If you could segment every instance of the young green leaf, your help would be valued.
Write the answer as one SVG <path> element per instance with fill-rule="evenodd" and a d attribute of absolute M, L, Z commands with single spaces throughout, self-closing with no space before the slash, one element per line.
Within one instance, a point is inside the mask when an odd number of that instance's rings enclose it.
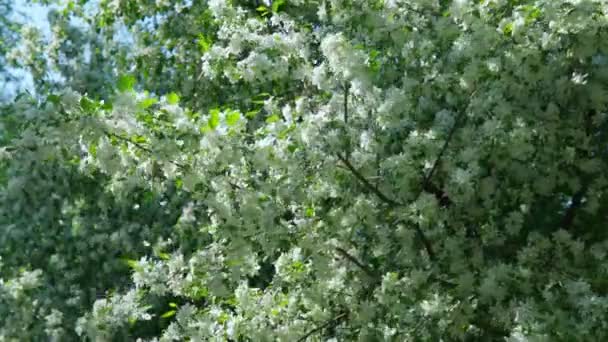
<path fill-rule="evenodd" d="M 220 120 L 220 110 L 216 108 L 217 109 L 212 109 L 210 112 L 210 118 L 208 122 L 209 126 L 211 129 L 215 129 L 219 124 Z"/>
<path fill-rule="evenodd" d="M 285 0 L 273 0 L 272 5 L 272 11 L 274 12 L 278 12 L 280 8 L 285 2 Z"/>
<path fill-rule="evenodd" d="M 161 315 L 161 318 L 169 318 L 175 315 L 176 314 L 176 310 L 170 310 Z"/>
<path fill-rule="evenodd" d="M 266 123 L 274 123 L 280 121 L 280 119 L 279 115 L 275 114 L 272 115 L 266 118 Z"/>
<path fill-rule="evenodd" d="M 226 123 L 228 126 L 232 126 L 236 124 L 240 119 L 240 113 L 237 111 L 230 111 L 226 116 Z"/>
<path fill-rule="evenodd" d="M 146 109 L 152 106 L 158 102 L 159 101 L 155 98 L 146 98 L 140 102 L 140 106 L 142 109 Z"/>
<path fill-rule="evenodd" d="M 118 78 L 117 87 L 120 92 L 123 92 L 132 91 L 136 83 L 136 79 L 133 76 L 129 75 L 123 75 Z"/>
<path fill-rule="evenodd" d="M 171 92 L 166 96 L 167 100 L 167 104 L 168 103 L 172 105 L 178 104 L 180 100 L 180 97 L 175 92 Z"/>

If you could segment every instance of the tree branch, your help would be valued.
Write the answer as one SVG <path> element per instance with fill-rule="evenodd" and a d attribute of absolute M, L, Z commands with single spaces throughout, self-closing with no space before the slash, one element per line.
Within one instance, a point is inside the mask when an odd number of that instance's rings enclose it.
<path fill-rule="evenodd" d="M 347 139 L 346 144 L 345 158 L 350 158 L 351 146 L 350 142 L 350 137 L 348 134 L 348 121 L 349 117 L 348 112 L 348 104 L 349 88 L 349 84 L 345 81 L 344 88 L 344 100 L 343 105 L 344 127 L 344 131 L 346 139 Z"/>
<path fill-rule="evenodd" d="M 393 200 L 389 198 L 378 189 L 365 178 L 350 162 L 345 156 L 343 156 L 339 153 L 337 153 L 337 157 L 362 184 L 371 191 L 379 198 L 388 205 L 393 206 L 402 206 L 402 204 Z"/>
<path fill-rule="evenodd" d="M 415 224 L 415 230 L 417 234 L 422 242 L 428 255 L 429 255 L 429 259 L 434 262 L 436 259 L 435 254 L 429 239 L 426 236 L 420 227 L 419 224 Z"/>
<path fill-rule="evenodd" d="M 344 96 L 343 109 L 344 121 L 345 125 L 348 124 L 348 101 L 349 91 L 349 87 L 348 83 L 345 83 L 344 86 L 344 92 L 345 92 Z"/>
<path fill-rule="evenodd" d="M 124 137 L 114 133 L 104 130 L 103 132 L 109 137 L 113 137 L 117 139 L 118 140 L 125 142 L 132 145 L 141 150 L 151 155 L 154 153 L 151 149 L 136 142 Z M 172 160 L 168 160 L 168 162 L 176 166 L 181 169 L 187 169 L 187 167 L 183 164 L 176 162 Z"/>
<path fill-rule="evenodd" d="M 426 187 L 422 189 L 431 194 L 433 194 L 439 203 L 439 205 L 443 207 L 447 207 L 451 205 L 452 204 L 451 200 L 447 194 L 446 192 L 439 188 L 431 182 L 429 181 Z"/>
<path fill-rule="evenodd" d="M 395 201 L 389 198 L 368 181 L 365 177 L 358 172 L 350 162 L 350 161 L 338 153 L 337 156 L 342 162 L 355 176 L 366 187 L 376 195 L 376 196 L 389 205 L 393 207 L 404 206 L 403 204 Z M 415 230 L 418 236 L 422 242 L 427 253 L 432 261 L 436 260 L 435 259 L 435 254 L 433 250 L 432 245 L 420 227 L 416 223 Z M 416 201 L 424 190 L 421 190 L 417 195 L 415 199 Z"/>
<path fill-rule="evenodd" d="M 446 139 L 429 172 L 423 178 L 421 186 L 413 201 L 417 201 L 424 191 L 429 191 L 434 194 L 441 204 L 447 204 L 451 203 L 447 194 L 434 186 L 430 182 L 450 143 L 459 124 L 461 116 L 459 114 L 450 130 Z M 337 153 L 338 158 L 362 184 L 377 196 L 380 200 L 393 207 L 404 206 L 404 204 L 390 198 L 380 191 L 377 187 L 372 184 L 350 163 L 348 149 L 344 157 L 341 153 Z M 415 224 L 415 230 L 423 244 L 431 261 L 435 260 L 435 254 L 430 241 L 426 236 L 418 224 Z M 345 124 L 348 120 L 348 108 L 347 104 L 348 90 L 345 85 L 344 110 L 344 118 Z M 471 97 L 476 93 L 476 89 L 471 95 Z"/>
<path fill-rule="evenodd" d="M 372 278 L 375 278 L 376 276 L 375 272 L 371 269 L 365 265 L 353 256 L 348 253 L 347 251 L 340 247 L 335 247 L 336 251 L 345 258 L 347 259 L 356 265 L 363 270 L 366 274 Z"/>
<path fill-rule="evenodd" d="M 104 132 L 107 136 L 116 138 L 117 139 L 127 143 L 131 144 L 139 149 L 151 154 L 154 152 L 150 149 L 132 140 L 119 135 L 111 132 L 107 131 L 104 130 Z"/>
<path fill-rule="evenodd" d="M 416 197 L 416 199 L 421 195 L 423 191 L 428 188 L 430 180 L 431 179 L 446 151 L 448 146 L 452 139 L 456 130 L 460 116 L 457 116 L 456 120 L 450 130 L 446 139 L 429 172 L 424 176 L 421 189 Z"/>
<path fill-rule="evenodd" d="M 311 330 L 299 339 L 298 338 L 297 342 L 302 342 L 306 341 L 309 337 L 316 333 L 321 331 L 333 323 L 337 322 L 349 315 L 345 312 L 342 313 L 332 318 L 321 325 Z"/>

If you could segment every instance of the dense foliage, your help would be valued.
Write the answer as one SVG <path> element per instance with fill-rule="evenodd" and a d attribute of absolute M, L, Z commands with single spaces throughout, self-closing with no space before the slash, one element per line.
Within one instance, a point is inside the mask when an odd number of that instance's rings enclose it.
<path fill-rule="evenodd" d="M 22 28 L 21 43 L 6 56 L 36 76 L 36 94 L 23 94 L 2 107 L 0 221 L 0 341 L 82 340 L 203 341 L 601 341 L 608 338 L 608 238 L 605 227 L 608 210 L 608 2 L 604 0 L 398 0 L 152 1 L 71 1 L 49 15 L 52 33 L 49 41 L 32 27 Z"/>

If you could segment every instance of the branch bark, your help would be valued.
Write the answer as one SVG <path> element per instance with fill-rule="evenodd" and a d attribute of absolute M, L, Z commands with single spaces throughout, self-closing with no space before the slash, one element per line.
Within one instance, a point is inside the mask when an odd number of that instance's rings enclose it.
<path fill-rule="evenodd" d="M 367 180 L 350 162 L 347 158 L 339 153 L 337 153 L 337 157 L 362 184 L 371 191 L 379 198 L 384 202 L 392 206 L 401 206 L 404 205 L 391 199 L 383 193 Z"/>
<path fill-rule="evenodd" d="M 324 329 L 333 323 L 337 322 L 344 318 L 348 315 L 346 312 L 344 312 L 340 314 L 327 321 L 321 325 L 311 330 L 299 339 L 298 338 L 297 342 L 302 342 L 306 341 L 309 337 L 318 332 Z"/>
<path fill-rule="evenodd" d="M 365 265 L 353 256 L 351 255 L 345 250 L 340 247 L 336 247 L 336 251 L 345 258 L 347 259 L 356 265 L 363 270 L 366 274 L 372 278 L 376 278 L 376 276 L 375 272 L 367 266 Z"/>
<path fill-rule="evenodd" d="M 143 151 L 151 155 L 153 154 L 153 150 L 140 144 L 140 143 L 133 141 L 132 140 L 111 132 L 103 130 L 107 137 L 113 137 L 128 144 L 130 144 Z M 168 162 L 180 168 L 181 169 L 186 169 L 187 167 L 183 164 L 170 160 L 168 160 Z"/>

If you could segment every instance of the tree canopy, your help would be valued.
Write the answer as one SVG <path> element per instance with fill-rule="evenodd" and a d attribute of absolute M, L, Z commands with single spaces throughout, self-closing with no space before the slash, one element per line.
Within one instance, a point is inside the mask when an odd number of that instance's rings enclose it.
<path fill-rule="evenodd" d="M 263 1 L 229 0 L 72 0 L 55 3 L 49 15 L 50 36 L 28 25 L 0 34 L 11 38 L 10 48 L 0 45 L 0 58 L 33 74 L 36 88 L 0 105 L 0 341 L 578 341 L 601 341 L 608 338 L 608 179 L 608 2 L 604 0 L 285 0 Z"/>

